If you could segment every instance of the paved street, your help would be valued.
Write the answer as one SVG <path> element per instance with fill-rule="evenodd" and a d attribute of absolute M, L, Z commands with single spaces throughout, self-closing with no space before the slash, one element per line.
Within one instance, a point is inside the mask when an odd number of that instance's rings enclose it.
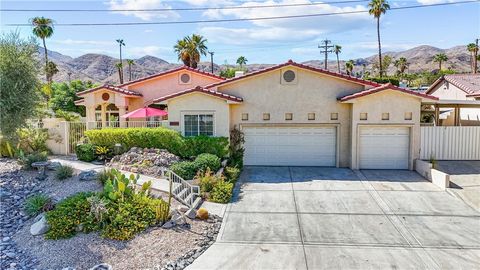
<path fill-rule="evenodd" d="M 298 167 L 246 167 L 243 172 L 233 202 L 228 206 L 217 242 L 195 261 L 188 269 L 418 269 L 480 269 L 480 213 L 476 211 L 459 199 L 437 188 L 414 172 L 408 171 L 376 170 L 356 171 L 340 168 Z"/>

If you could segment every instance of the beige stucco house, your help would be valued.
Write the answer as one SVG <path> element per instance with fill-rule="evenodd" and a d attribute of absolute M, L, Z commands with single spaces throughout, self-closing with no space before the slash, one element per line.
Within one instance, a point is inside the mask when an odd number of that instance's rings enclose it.
<path fill-rule="evenodd" d="M 216 136 L 228 136 L 231 129 L 237 127 L 245 133 L 245 149 L 244 164 L 249 165 L 260 165 L 331 166 L 370 169 L 413 169 L 413 162 L 420 154 L 420 111 L 422 102 L 435 101 L 436 97 L 411 91 L 388 84 L 384 85 L 296 63 L 291 61 L 227 80 L 212 75 L 187 68 L 178 69 L 119 86 L 104 86 L 79 93 L 84 99 L 81 103 L 89 107 L 87 119 L 94 119 L 94 109 L 108 107 L 107 103 L 123 107 L 120 114 L 144 106 L 158 106 L 168 110 L 168 126 L 187 136 L 203 135 Z M 191 80 L 199 80 L 183 86 L 181 78 L 183 72 L 189 72 Z M 104 93 L 109 93 L 109 99 L 103 99 Z"/>

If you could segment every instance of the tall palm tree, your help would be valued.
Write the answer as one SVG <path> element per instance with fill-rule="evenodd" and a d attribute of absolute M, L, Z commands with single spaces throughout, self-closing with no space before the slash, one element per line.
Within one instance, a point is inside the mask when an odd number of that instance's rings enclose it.
<path fill-rule="evenodd" d="M 52 36 L 54 32 L 53 27 L 53 20 L 48 18 L 42 17 L 35 17 L 30 20 L 30 21 L 33 27 L 33 34 L 37 37 L 41 39 L 42 39 L 44 49 L 45 59 L 45 64 L 46 78 L 48 82 L 49 75 L 47 71 L 48 67 L 48 51 L 46 45 L 46 38 L 48 38 Z"/>
<path fill-rule="evenodd" d="M 381 15 L 386 13 L 386 11 L 390 9 L 390 6 L 386 0 L 371 0 L 371 1 L 368 5 L 370 9 L 369 10 L 369 14 L 374 16 L 376 20 L 377 24 L 377 31 L 378 45 L 379 67 L 379 72 L 381 78 L 383 74 L 382 61 L 381 49 L 380 28 L 380 19 Z"/>
<path fill-rule="evenodd" d="M 352 60 L 350 60 L 346 62 L 345 65 L 346 70 L 347 74 L 348 75 L 352 75 L 354 65 L 354 61 Z"/>
<path fill-rule="evenodd" d="M 239 66 L 240 64 L 240 68 L 241 68 L 249 61 L 243 56 L 242 56 L 238 57 L 238 58 L 236 62 Z"/>
<path fill-rule="evenodd" d="M 434 62 L 438 62 L 439 64 L 439 71 L 443 70 L 442 69 L 442 63 L 448 61 L 448 57 L 443 53 L 438 53 L 440 54 L 436 54 L 433 59 Z"/>
<path fill-rule="evenodd" d="M 467 45 L 467 50 L 471 53 L 470 57 L 471 61 L 471 65 L 472 73 L 474 73 L 474 75 L 477 71 L 477 57 L 476 57 L 478 53 L 479 49 L 479 48 L 475 43 L 471 43 Z"/>
<path fill-rule="evenodd" d="M 174 49 L 178 56 L 178 59 L 182 61 L 186 65 L 193 68 L 197 68 L 197 66 L 200 61 L 201 55 L 207 56 L 208 49 L 206 45 L 207 39 L 200 35 L 192 34 L 192 36 L 185 37 L 181 40 L 177 41 L 176 45 L 174 45 Z"/>
<path fill-rule="evenodd" d="M 404 57 L 400 57 L 399 59 L 395 60 L 394 65 L 395 66 L 397 70 L 397 74 L 399 75 L 403 75 L 405 71 L 408 66 L 408 62 L 406 58 Z"/>
<path fill-rule="evenodd" d="M 120 84 L 123 84 L 123 64 L 120 62 L 119 62 L 115 64 L 115 66 L 117 69 L 119 74 L 119 78 Z"/>
<path fill-rule="evenodd" d="M 133 80 L 132 79 L 132 66 L 136 64 L 135 63 L 134 60 L 130 59 L 127 59 L 126 61 L 128 66 L 129 76 L 129 81 Z"/>
<path fill-rule="evenodd" d="M 119 65 L 121 74 L 120 79 L 120 83 L 123 84 L 123 67 L 122 62 L 123 64 L 122 57 L 122 46 L 125 46 L 125 44 L 123 40 L 124 39 L 117 39 L 116 41 L 119 45 L 119 51 L 120 65 L 121 63 L 120 67 Z"/>
<path fill-rule="evenodd" d="M 336 55 L 337 62 L 338 72 L 339 74 L 340 72 L 340 68 L 339 57 L 339 53 L 341 53 L 342 47 L 343 46 L 338 45 L 334 45 L 333 50 L 333 51 Z"/>

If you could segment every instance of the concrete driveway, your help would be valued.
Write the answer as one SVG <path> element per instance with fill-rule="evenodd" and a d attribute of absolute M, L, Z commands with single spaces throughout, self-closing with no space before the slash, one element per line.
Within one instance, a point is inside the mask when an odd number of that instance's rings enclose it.
<path fill-rule="evenodd" d="M 186 269 L 404 269 L 480 269 L 480 214 L 462 201 L 437 188 L 412 171 L 381 171 L 377 170 L 357 171 L 339 168 L 293 167 L 246 167 L 237 186 L 233 202 L 228 205 L 220 233 L 216 243 Z"/>

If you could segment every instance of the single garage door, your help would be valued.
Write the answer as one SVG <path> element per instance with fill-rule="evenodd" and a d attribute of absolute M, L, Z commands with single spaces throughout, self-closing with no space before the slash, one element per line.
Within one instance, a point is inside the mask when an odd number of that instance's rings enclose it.
<path fill-rule="evenodd" d="M 409 151 L 409 145 L 410 129 L 407 127 L 360 127 L 359 167 L 362 169 L 408 169 Z"/>
<path fill-rule="evenodd" d="M 250 165 L 294 166 L 336 166 L 336 127 L 244 127 L 243 131 L 245 135 L 245 144 L 244 165 Z"/>

